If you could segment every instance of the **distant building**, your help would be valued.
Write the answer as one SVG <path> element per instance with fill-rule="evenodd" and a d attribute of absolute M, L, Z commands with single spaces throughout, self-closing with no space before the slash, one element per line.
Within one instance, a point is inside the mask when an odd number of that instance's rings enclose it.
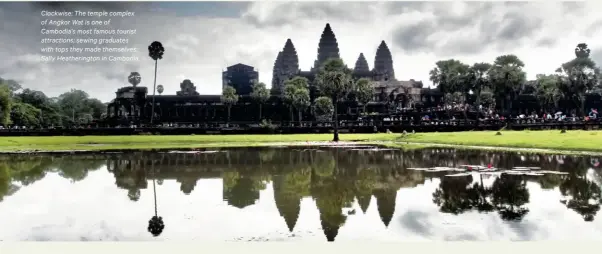
<path fill-rule="evenodd" d="M 228 67 L 222 74 L 223 83 L 222 88 L 228 85 L 234 87 L 238 95 L 249 95 L 252 91 L 252 85 L 258 81 L 259 72 L 255 71 L 254 67 L 250 66 L 240 63 L 233 65 Z"/>

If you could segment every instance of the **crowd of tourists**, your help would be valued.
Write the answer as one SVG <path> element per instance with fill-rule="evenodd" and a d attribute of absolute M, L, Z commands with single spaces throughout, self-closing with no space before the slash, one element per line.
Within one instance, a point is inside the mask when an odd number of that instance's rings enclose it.
<path fill-rule="evenodd" d="M 445 114 L 441 114 L 440 111 L 451 111 L 455 112 L 464 111 L 476 110 L 479 122 L 503 122 L 526 123 L 540 123 L 585 122 L 597 122 L 601 121 L 597 109 L 591 108 L 586 116 L 579 117 L 574 113 L 568 114 L 561 111 L 551 113 L 542 111 L 539 114 L 534 111 L 528 114 L 510 115 L 505 116 L 493 108 L 489 107 L 478 106 L 478 109 L 467 104 L 463 105 L 453 104 L 427 109 L 420 119 L 420 123 L 424 125 L 435 124 L 445 124 L 466 121 L 466 118 L 462 119 L 458 119 L 453 115 L 449 116 Z"/>

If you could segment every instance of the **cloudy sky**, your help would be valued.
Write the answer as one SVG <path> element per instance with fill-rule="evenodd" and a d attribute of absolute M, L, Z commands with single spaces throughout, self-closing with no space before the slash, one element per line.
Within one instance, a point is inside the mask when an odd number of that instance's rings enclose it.
<path fill-rule="evenodd" d="M 182 79 L 191 79 L 201 94 L 219 94 L 221 90 L 221 72 L 226 66 L 242 63 L 256 67 L 260 73 L 260 80 L 271 85 L 271 73 L 275 58 L 288 38 L 292 39 L 299 55 L 301 69 L 308 71 L 316 57 L 319 38 L 326 23 L 330 23 L 336 35 L 343 60 L 352 67 L 360 53 L 364 53 L 372 69 L 376 49 L 382 39 L 386 41 L 392 53 L 397 78 L 402 80 L 415 79 L 430 84 L 428 72 L 437 60 L 453 58 L 469 63 L 493 61 L 496 56 L 503 54 L 517 54 L 525 63 L 529 78 L 534 78 L 536 74 L 553 72 L 556 67 L 574 57 L 573 50 L 577 43 L 584 42 L 590 46 L 593 58 L 602 65 L 602 1 L 587 2 L 357 2 L 170 2 L 122 3 L 118 2 L 92 3 L 0 3 L 0 71 L 0 77 L 19 81 L 25 87 L 43 91 L 52 97 L 73 88 L 82 89 L 105 102 L 111 100 L 117 88 L 127 85 L 127 75 L 134 70 L 142 74 L 142 85 L 152 86 L 154 62 L 147 56 L 146 47 L 154 40 L 162 41 L 166 50 L 164 59 L 159 62 L 158 83 L 164 85 L 166 94 L 175 94 Z M 41 10 L 76 10 L 135 11 L 135 17 L 112 19 L 111 24 L 114 29 L 137 29 L 137 35 L 129 37 L 129 47 L 138 47 L 140 61 L 81 63 L 40 62 Z"/>

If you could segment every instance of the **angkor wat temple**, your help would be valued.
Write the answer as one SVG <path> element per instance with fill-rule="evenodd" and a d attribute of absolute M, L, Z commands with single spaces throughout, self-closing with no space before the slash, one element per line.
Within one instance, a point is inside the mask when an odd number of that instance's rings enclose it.
<path fill-rule="evenodd" d="M 318 44 L 317 55 L 312 68 L 306 71 L 300 70 L 298 53 L 291 39 L 286 41 L 282 50 L 278 53 L 274 64 L 271 88 L 271 95 L 268 101 L 261 105 L 250 96 L 252 84 L 260 79 L 254 67 L 239 63 L 229 67 L 222 74 L 222 84 L 234 87 L 239 97 L 238 102 L 230 107 L 228 120 L 228 107 L 221 102 L 221 95 L 200 95 L 192 81 L 186 79 L 180 85 L 181 90 L 175 95 L 149 95 L 147 87 L 129 86 L 118 89 L 115 99 L 108 104 L 105 125 L 144 124 L 150 122 L 153 102 L 155 106 L 154 123 L 202 124 L 232 122 L 258 123 L 264 120 L 283 122 L 316 121 L 314 110 L 310 107 L 295 117 L 290 112 L 290 108 L 283 99 L 282 93 L 285 81 L 297 76 L 308 78 L 310 85 L 310 101 L 320 96 L 314 79 L 321 65 L 329 58 L 340 58 L 338 43 L 330 24 L 326 24 Z M 385 117 L 396 113 L 399 108 L 412 107 L 416 108 L 442 105 L 443 95 L 438 88 L 424 88 L 422 82 L 413 80 L 401 81 L 396 79 L 391 51 L 385 42 L 381 41 L 377 48 L 373 69 L 370 68 L 363 53 L 360 53 L 351 72 L 355 79 L 368 78 L 374 86 L 373 101 L 363 105 L 352 99 L 345 100 L 336 105 L 340 120 L 356 121 L 359 116 L 367 114 Z M 534 81 L 527 81 L 517 93 L 516 101 L 512 105 L 512 113 L 542 110 L 535 95 Z M 587 94 L 585 108 L 599 108 L 601 103 L 599 94 Z M 565 99 L 559 102 L 560 108 L 571 108 L 572 101 Z M 475 98 L 466 98 L 467 103 L 475 102 Z"/>
<path fill-rule="evenodd" d="M 262 106 L 262 119 L 259 119 L 259 105 L 249 95 L 251 88 L 252 80 L 241 81 L 241 75 L 245 75 L 254 80 L 260 78 L 254 72 L 253 67 L 242 64 L 231 66 L 222 74 L 224 85 L 231 83 L 228 77 L 233 75 L 238 77 L 236 82 L 245 84 L 236 84 L 235 88 L 239 96 L 239 102 L 231 107 L 230 122 L 258 122 L 264 119 L 275 121 L 290 121 L 289 109 L 282 99 L 282 89 L 285 81 L 296 76 L 306 77 L 310 82 L 311 101 L 320 96 L 316 92 L 314 78 L 320 65 L 330 58 L 340 57 L 338 44 L 334 32 L 327 23 L 318 44 L 318 53 L 313 67 L 308 71 L 300 71 L 298 56 L 292 40 L 288 39 L 283 49 L 279 52 L 274 65 L 270 100 Z M 180 85 L 181 90 L 175 95 L 149 95 L 147 87 L 135 86 L 129 86 L 118 89 L 115 99 L 108 104 L 107 117 L 108 122 L 148 123 L 151 117 L 152 102 L 155 102 L 155 123 L 183 123 L 222 122 L 227 120 L 227 107 L 221 103 L 221 95 L 200 95 L 191 80 L 184 80 Z M 353 69 L 353 75 L 354 79 L 365 78 L 372 80 L 375 88 L 374 100 L 367 105 L 366 109 L 371 112 L 387 111 L 386 107 L 387 101 L 395 100 L 402 106 L 413 106 L 418 104 L 425 106 L 436 105 L 440 103 L 442 97 L 437 89 L 423 88 L 422 81 L 398 81 L 395 76 L 392 55 L 386 43 L 382 41 L 378 47 L 373 68 L 371 71 L 363 53 L 360 53 Z M 356 102 L 349 101 L 338 104 L 339 110 L 349 118 L 353 118 L 360 114 L 359 110 L 364 108 Z M 302 114 L 303 121 L 311 121 L 315 119 L 310 108 Z M 241 72 L 240 69 L 244 69 L 251 74 L 235 73 L 229 73 L 229 70 Z"/>
<path fill-rule="evenodd" d="M 413 80 L 405 81 L 398 81 L 395 76 L 392 55 L 385 41 L 381 41 L 376 52 L 373 69 L 371 71 L 363 53 L 359 53 L 358 58 L 355 63 L 352 74 L 355 79 L 363 78 L 367 78 L 372 81 L 375 88 L 375 92 L 374 101 L 379 101 L 386 100 L 381 95 L 400 97 L 404 94 L 408 95 L 408 104 L 420 100 L 420 94 L 426 92 L 421 90 L 423 86 L 422 82 Z M 285 81 L 295 76 L 305 77 L 312 83 L 321 65 L 327 60 L 331 58 L 340 58 L 338 43 L 334 33 L 329 24 L 326 25 L 319 41 L 316 59 L 312 68 L 308 71 L 300 71 L 299 65 L 298 55 L 291 39 L 287 40 L 282 51 L 279 52 L 274 65 L 272 81 L 272 94 L 278 95 L 282 93 Z"/>

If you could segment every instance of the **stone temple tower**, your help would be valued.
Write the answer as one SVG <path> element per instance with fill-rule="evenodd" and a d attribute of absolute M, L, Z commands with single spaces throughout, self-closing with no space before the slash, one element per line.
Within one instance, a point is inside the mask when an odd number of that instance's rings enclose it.
<path fill-rule="evenodd" d="M 273 76 L 272 89 L 274 93 L 279 94 L 282 92 L 285 81 L 293 77 L 299 73 L 299 61 L 297 53 L 291 39 L 288 39 L 285 44 L 283 50 L 279 53 L 275 63 Z"/>
<path fill-rule="evenodd" d="M 277 89 L 279 89 L 278 84 L 279 86 L 280 82 L 278 79 L 279 77 L 281 62 L 282 56 L 282 52 L 281 50 L 278 54 L 274 64 L 273 69 L 272 84 L 271 88 L 273 92 L 277 92 Z"/>
<path fill-rule="evenodd" d="M 364 56 L 361 52 L 355 64 L 354 71 L 355 72 L 359 72 L 366 73 L 370 71 L 367 61 Z"/>
<path fill-rule="evenodd" d="M 330 58 L 340 58 L 339 50 L 337 41 L 334 33 L 329 24 L 327 23 L 324 29 L 319 42 L 318 49 L 317 59 L 315 61 L 313 66 L 312 71 L 318 71 L 320 67 L 324 62 Z"/>
<path fill-rule="evenodd" d="M 374 65 L 374 71 L 376 75 L 380 77 L 379 80 L 396 80 L 394 71 L 393 66 L 393 62 L 391 53 L 387 45 L 383 39 L 376 52 L 375 60 Z"/>

